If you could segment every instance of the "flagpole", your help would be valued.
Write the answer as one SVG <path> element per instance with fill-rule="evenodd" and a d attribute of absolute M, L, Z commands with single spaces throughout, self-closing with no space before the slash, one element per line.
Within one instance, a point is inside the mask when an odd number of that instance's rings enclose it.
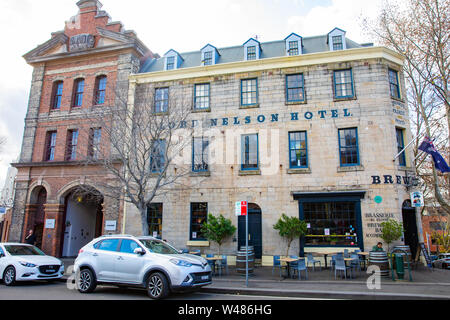
<path fill-rule="evenodd" d="M 423 133 L 422 133 L 418 135 L 414 138 L 411 141 L 406 147 L 399 152 L 393 160 L 395 162 L 398 157 L 414 142 L 419 138 L 426 134 L 424 131 Z"/>

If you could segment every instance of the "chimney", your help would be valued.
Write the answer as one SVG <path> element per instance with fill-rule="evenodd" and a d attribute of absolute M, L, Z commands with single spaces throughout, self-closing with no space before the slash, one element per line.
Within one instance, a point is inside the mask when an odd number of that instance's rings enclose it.
<path fill-rule="evenodd" d="M 84 14 L 92 12 L 96 13 L 94 14 L 96 15 L 100 9 L 101 9 L 102 5 L 99 0 L 81 0 L 77 2 L 77 6 L 79 7 L 81 16 L 83 14 Z"/>

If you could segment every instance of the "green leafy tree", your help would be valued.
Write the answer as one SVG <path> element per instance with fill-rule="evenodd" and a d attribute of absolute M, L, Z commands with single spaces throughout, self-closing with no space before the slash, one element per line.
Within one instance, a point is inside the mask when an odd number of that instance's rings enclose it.
<path fill-rule="evenodd" d="M 287 253 L 286 251 L 286 256 L 288 256 L 291 245 L 294 240 L 303 236 L 307 234 L 307 225 L 305 221 L 301 221 L 298 217 L 289 217 L 284 213 L 278 221 L 273 227 L 274 229 L 279 231 L 280 236 L 286 238 L 288 242 Z"/>
<path fill-rule="evenodd" d="M 444 230 L 441 232 L 433 232 L 432 237 L 433 240 L 435 240 L 438 254 L 439 253 L 450 253 L 450 224 L 446 221 Z"/>
<path fill-rule="evenodd" d="M 382 233 L 381 238 L 385 241 L 388 246 L 388 251 L 390 251 L 390 244 L 395 241 L 401 238 L 403 234 L 404 231 L 402 223 L 399 222 L 393 219 L 389 219 L 388 221 L 384 222 L 381 223 Z"/>
<path fill-rule="evenodd" d="M 204 223 L 201 229 L 202 233 L 206 239 L 217 243 L 219 247 L 219 256 L 221 253 L 221 247 L 226 238 L 231 237 L 236 231 L 236 227 L 233 225 L 231 220 L 223 217 L 223 215 L 216 217 L 209 213 L 208 217 L 207 222 Z"/>

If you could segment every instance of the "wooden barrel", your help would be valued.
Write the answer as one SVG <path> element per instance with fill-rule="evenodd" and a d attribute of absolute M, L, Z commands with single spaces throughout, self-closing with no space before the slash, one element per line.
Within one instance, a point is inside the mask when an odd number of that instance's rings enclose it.
<path fill-rule="evenodd" d="M 249 252 L 254 252 L 254 246 L 248 246 Z M 245 246 L 241 246 L 240 249 L 240 251 L 245 251 L 246 249 L 246 247 Z"/>
<path fill-rule="evenodd" d="M 400 249 L 406 252 L 406 258 L 407 258 L 410 263 L 412 262 L 412 256 L 410 247 L 407 245 L 397 245 L 399 246 L 395 246 L 393 250 L 398 249 Z M 405 255 L 402 251 L 394 251 L 396 254 L 400 254 Z M 404 259 L 406 262 L 405 256 Z"/>
<path fill-rule="evenodd" d="M 374 265 L 379 267 L 380 269 L 380 275 L 383 277 L 389 277 L 390 270 L 389 267 L 389 260 L 386 252 L 384 251 L 369 252 L 369 260 L 368 264 L 369 266 Z"/>
<path fill-rule="evenodd" d="M 237 273 L 242 274 L 246 274 L 246 257 L 247 253 L 245 250 L 241 250 L 237 252 L 236 265 L 236 269 Z M 255 263 L 254 256 L 254 252 L 250 251 L 250 247 L 248 253 L 248 270 L 249 274 L 253 274 L 254 270 L 254 261 Z"/>

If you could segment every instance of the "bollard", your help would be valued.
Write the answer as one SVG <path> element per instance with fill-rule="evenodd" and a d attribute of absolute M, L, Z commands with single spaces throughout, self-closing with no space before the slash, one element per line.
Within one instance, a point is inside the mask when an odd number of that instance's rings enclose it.
<path fill-rule="evenodd" d="M 396 253 L 395 256 L 396 268 L 396 272 L 399 280 L 403 280 L 404 278 L 404 272 L 405 274 L 404 266 L 403 255 L 401 254 Z"/>

